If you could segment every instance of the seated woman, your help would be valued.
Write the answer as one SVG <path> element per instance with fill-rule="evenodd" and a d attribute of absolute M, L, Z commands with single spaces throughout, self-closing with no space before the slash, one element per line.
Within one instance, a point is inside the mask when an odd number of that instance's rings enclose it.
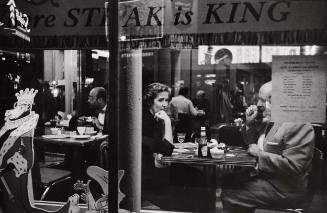
<path fill-rule="evenodd" d="M 162 155 L 170 155 L 173 151 L 173 138 L 171 121 L 170 117 L 166 113 L 170 96 L 170 87 L 159 83 L 154 83 L 147 86 L 144 92 L 143 100 L 142 129 L 142 201 L 148 201 L 164 210 L 177 211 L 206 211 L 210 206 L 208 196 L 206 198 L 207 188 L 198 189 L 192 186 L 203 186 L 198 182 L 203 182 L 204 178 L 203 173 L 195 168 L 184 165 L 173 164 L 171 167 L 164 169 L 165 165 L 160 164 L 158 160 Z"/>
<path fill-rule="evenodd" d="M 165 165 L 160 164 L 158 160 L 163 155 L 171 155 L 174 146 L 172 145 L 173 141 L 171 121 L 166 112 L 170 96 L 170 88 L 163 84 L 157 83 L 153 83 L 148 85 L 144 92 L 143 101 L 142 128 L 142 190 L 149 190 L 154 189 L 160 186 L 162 182 L 154 175 L 163 171 L 159 168 Z"/>

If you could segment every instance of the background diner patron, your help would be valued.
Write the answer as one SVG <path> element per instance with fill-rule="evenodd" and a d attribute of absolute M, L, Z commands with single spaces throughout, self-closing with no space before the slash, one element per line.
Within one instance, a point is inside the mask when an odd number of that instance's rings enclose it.
<path fill-rule="evenodd" d="M 92 122 L 98 130 L 102 131 L 104 133 L 102 134 L 107 134 L 107 128 L 106 128 L 103 126 L 107 123 L 105 122 L 108 116 L 106 112 L 107 110 L 107 103 L 106 96 L 107 96 L 105 88 L 101 87 L 94 87 L 90 92 L 88 98 L 88 102 L 91 108 L 95 110 L 98 116 L 93 118 L 92 117 Z"/>
<path fill-rule="evenodd" d="M 188 87 L 181 87 L 178 95 L 172 98 L 171 102 L 169 104 L 169 109 L 175 123 L 174 137 L 176 140 L 177 136 L 176 135 L 181 132 L 186 133 L 185 140 L 185 141 L 189 141 L 192 133 L 193 132 L 192 128 L 193 126 L 192 122 L 192 118 L 198 116 L 204 116 L 205 112 L 202 110 L 197 110 L 194 106 L 191 100 L 187 98 L 189 90 Z"/>

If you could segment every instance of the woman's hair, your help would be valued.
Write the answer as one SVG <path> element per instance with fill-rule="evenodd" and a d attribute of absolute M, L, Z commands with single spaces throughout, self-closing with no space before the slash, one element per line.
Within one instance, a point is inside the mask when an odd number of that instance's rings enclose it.
<path fill-rule="evenodd" d="M 170 98 L 171 93 L 171 89 L 167 85 L 159 83 L 153 83 L 149 85 L 145 88 L 145 90 L 143 94 L 143 103 L 144 107 L 150 108 L 153 104 L 155 99 L 159 93 L 164 92 L 168 92 L 169 98 Z"/>

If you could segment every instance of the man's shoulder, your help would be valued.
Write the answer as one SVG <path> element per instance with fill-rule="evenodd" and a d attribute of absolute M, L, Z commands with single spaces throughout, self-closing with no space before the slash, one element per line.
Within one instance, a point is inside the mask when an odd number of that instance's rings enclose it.
<path fill-rule="evenodd" d="M 183 96 L 176 96 L 174 97 L 173 97 L 171 101 L 172 103 L 179 102 L 190 102 L 192 101 Z"/>
<path fill-rule="evenodd" d="M 286 132 L 290 133 L 303 132 L 303 133 L 307 131 L 315 131 L 310 123 L 303 123 L 287 122 L 286 122 L 278 124 L 280 125 L 279 128 L 284 130 Z"/>
<path fill-rule="evenodd" d="M 312 125 L 309 123 L 305 123 L 289 122 L 282 122 L 284 123 L 280 123 L 281 128 L 304 128 L 302 127 L 308 128 L 312 128 Z"/>
<path fill-rule="evenodd" d="M 176 101 L 176 97 L 172 97 L 171 101 L 169 103 L 170 105 L 174 105 Z"/>

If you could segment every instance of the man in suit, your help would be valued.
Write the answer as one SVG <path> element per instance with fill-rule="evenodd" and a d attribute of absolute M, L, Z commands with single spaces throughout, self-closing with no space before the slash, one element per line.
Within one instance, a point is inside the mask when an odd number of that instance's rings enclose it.
<path fill-rule="evenodd" d="M 106 123 L 107 115 L 107 102 L 106 98 L 107 94 L 105 88 L 101 87 L 94 87 L 90 92 L 88 98 L 88 102 L 91 108 L 95 110 L 98 114 L 98 116 L 92 119 L 92 122 L 98 130 L 102 131 L 103 134 L 107 134 L 108 131 L 107 128 L 104 128 Z"/>
<path fill-rule="evenodd" d="M 244 137 L 244 141 L 249 145 L 248 153 L 257 158 L 257 164 L 256 168 L 248 170 L 245 173 L 231 174 L 223 180 L 223 188 L 221 197 L 223 205 L 223 212 L 241 213 L 254 212 L 256 208 L 263 207 L 277 207 L 282 208 L 290 204 L 300 202 L 304 195 L 308 181 L 308 174 L 311 168 L 311 163 L 313 155 L 314 141 L 314 130 L 310 124 L 294 123 L 271 123 L 271 105 L 272 83 L 268 82 L 261 87 L 259 91 L 259 99 L 256 105 L 251 105 L 246 111 L 246 120 L 245 124 L 242 128 L 242 133 Z"/>

